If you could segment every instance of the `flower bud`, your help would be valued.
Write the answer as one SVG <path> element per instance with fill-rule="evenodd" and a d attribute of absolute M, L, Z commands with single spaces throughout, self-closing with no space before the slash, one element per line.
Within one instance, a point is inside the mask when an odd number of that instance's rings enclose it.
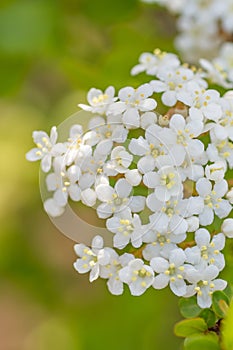
<path fill-rule="evenodd" d="M 193 216 L 186 219 L 186 220 L 188 224 L 188 228 L 187 230 L 188 232 L 192 232 L 196 231 L 199 227 L 199 218 L 195 216 Z"/>
<path fill-rule="evenodd" d="M 224 163 L 219 161 L 214 163 L 215 164 L 207 165 L 205 169 L 205 174 L 208 179 L 217 182 L 221 181 L 224 177 L 226 169 L 226 167 Z"/>
<path fill-rule="evenodd" d="M 231 204 L 233 204 L 233 186 L 227 194 L 226 195 L 227 200 L 228 199 Z"/>
<path fill-rule="evenodd" d="M 222 225 L 221 229 L 223 233 L 224 233 L 226 237 L 231 238 L 233 238 L 233 219 L 229 218 L 227 219 L 225 219 Z"/>

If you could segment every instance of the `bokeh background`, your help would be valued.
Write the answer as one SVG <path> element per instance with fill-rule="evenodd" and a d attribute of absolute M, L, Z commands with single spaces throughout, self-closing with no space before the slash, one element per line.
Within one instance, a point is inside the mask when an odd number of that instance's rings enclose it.
<path fill-rule="evenodd" d="M 0 6 L 0 145 L 1 153 L 0 178 L 0 350 L 94 350 L 102 349 L 120 350 L 180 349 L 181 341 L 173 336 L 173 324 L 180 319 L 176 298 L 168 290 L 162 291 L 149 290 L 142 297 L 132 297 L 127 290 L 123 296 L 117 297 L 110 295 L 103 279 L 90 284 L 87 276 L 77 274 L 72 265 L 76 257 L 73 250 L 74 243 L 56 230 L 43 210 L 39 190 L 39 163 L 26 163 L 25 154 L 33 146 L 31 135 L 33 130 L 49 130 L 77 111 L 77 103 L 85 103 L 86 92 L 92 87 L 104 89 L 110 84 L 118 88 L 129 85 L 135 86 L 147 80 L 145 76 L 130 77 L 130 68 L 136 64 L 140 53 L 159 47 L 164 50 L 172 50 L 172 42 L 175 32 L 174 21 L 166 12 L 155 6 L 143 4 L 136 0 L 2 0 Z"/>

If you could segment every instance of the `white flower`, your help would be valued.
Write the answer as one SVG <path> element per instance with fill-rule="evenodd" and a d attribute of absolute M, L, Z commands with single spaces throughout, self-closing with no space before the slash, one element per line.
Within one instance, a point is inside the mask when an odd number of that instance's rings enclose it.
<path fill-rule="evenodd" d="M 224 220 L 222 225 L 221 228 L 222 232 L 224 233 L 226 237 L 231 238 L 233 238 L 233 219 L 231 218 L 229 218 Z"/>
<path fill-rule="evenodd" d="M 222 24 L 225 31 L 229 33 L 232 33 L 233 29 L 232 19 L 233 17 L 233 13 L 232 4 L 231 0 L 226 0 L 222 6 L 224 10 L 221 13 Z"/>
<path fill-rule="evenodd" d="M 126 253 L 120 256 L 113 250 L 111 250 L 110 255 L 110 260 L 108 264 L 100 267 L 100 277 L 103 278 L 108 279 L 107 285 L 110 292 L 114 295 L 120 295 L 122 294 L 124 289 L 123 287 L 123 283 L 120 279 L 119 276 L 119 272 L 123 267 L 128 265 L 128 263 L 132 260 L 134 260 L 134 256 L 132 254 L 128 254 Z"/>
<path fill-rule="evenodd" d="M 179 114 L 174 114 L 171 119 L 169 125 L 170 129 L 166 128 L 160 133 L 160 138 L 165 145 L 171 150 L 170 154 L 178 159 L 177 153 L 179 156 L 179 161 L 175 164 L 180 165 L 184 162 L 186 154 L 190 158 L 195 157 L 199 157 L 203 154 L 204 150 L 204 144 L 199 140 L 194 138 L 199 136 L 203 129 L 203 125 L 199 120 L 191 121 L 186 124 L 186 122 L 183 116 Z"/>
<path fill-rule="evenodd" d="M 81 191 L 81 200 L 83 204 L 87 206 L 92 207 L 95 205 L 96 201 L 97 198 L 96 193 L 93 189 L 89 188 L 84 189 L 86 190 Z"/>
<path fill-rule="evenodd" d="M 218 123 L 212 125 L 211 131 L 210 133 L 212 140 L 216 139 L 219 141 L 225 140 L 229 138 L 231 140 L 233 140 L 233 110 L 232 105 L 229 98 L 227 96 L 223 96 L 225 97 L 221 99 L 221 106 L 223 113 L 221 117 L 218 122 Z"/>
<path fill-rule="evenodd" d="M 230 191 L 227 192 L 226 197 L 232 205 L 233 203 L 233 186 L 230 190 Z"/>
<path fill-rule="evenodd" d="M 114 116 L 115 120 L 110 120 L 109 116 L 107 122 L 103 117 L 97 116 L 99 117 L 94 117 L 90 120 L 89 125 L 89 129 L 94 130 L 99 140 L 98 142 L 101 140 L 111 140 L 112 142 L 123 143 L 125 142 L 127 137 L 128 132 L 128 128 L 127 130 L 122 123 L 121 118 L 118 121 Z"/>
<path fill-rule="evenodd" d="M 214 184 L 213 189 L 211 182 L 205 178 L 200 178 L 196 184 L 196 189 L 199 195 L 203 198 L 204 202 L 204 208 L 203 212 L 199 216 L 200 224 L 205 226 L 211 224 L 214 219 L 214 213 L 220 218 L 224 218 L 228 216 L 232 208 L 228 201 L 222 198 L 226 193 L 228 189 L 228 185 L 226 180 L 219 181 L 218 183 Z"/>
<path fill-rule="evenodd" d="M 105 219 L 115 213 L 119 213 L 120 211 L 125 210 L 129 202 L 129 198 L 132 187 L 125 179 L 121 179 L 116 182 L 115 189 L 109 185 L 101 184 L 96 186 L 96 190 L 97 198 L 102 202 L 97 208 L 97 213 L 100 218 Z"/>
<path fill-rule="evenodd" d="M 225 71 L 227 74 L 228 79 L 232 84 L 233 80 L 233 62 L 232 58 L 233 52 L 233 46 L 232 42 L 225 42 L 221 47 L 219 54 L 217 58 L 215 58 L 214 63 L 215 61 L 216 65 L 222 66 Z M 233 11 L 231 14 L 231 20 L 232 22 L 233 15 Z M 232 28 L 231 33 L 233 29 L 233 28 Z M 232 3 L 231 6 L 232 8 Z"/>
<path fill-rule="evenodd" d="M 193 232 L 192 228 L 188 223 L 187 218 L 194 218 L 193 215 L 200 214 L 203 210 L 204 206 L 203 201 L 200 197 L 191 197 L 187 199 L 180 199 L 182 198 L 174 199 L 170 199 L 169 201 L 163 202 L 157 199 L 155 193 L 151 193 L 146 199 L 146 203 L 149 209 L 155 212 L 158 217 L 157 221 L 169 222 L 170 231 L 175 234 L 179 234 L 187 232 Z M 199 224 L 198 217 L 197 219 L 198 223 Z M 153 217 L 156 218 L 156 216 Z"/>
<path fill-rule="evenodd" d="M 150 222 L 144 231 L 143 238 L 143 242 L 148 243 L 143 250 L 143 256 L 146 260 L 150 261 L 153 257 L 161 257 L 168 258 L 171 252 L 172 251 L 177 248 L 177 244 L 182 242 L 185 240 L 186 236 L 185 228 L 180 230 L 179 232 L 173 233 L 169 221 L 165 219 L 157 213 L 158 214 L 152 215 L 149 218 Z"/>
<path fill-rule="evenodd" d="M 186 276 L 187 280 L 192 284 L 187 287 L 187 293 L 185 297 L 191 296 L 197 293 L 197 301 L 198 305 L 202 308 L 209 308 L 212 303 L 212 296 L 213 292 L 217 290 L 224 290 L 227 284 L 225 280 L 219 279 L 214 279 L 218 276 L 219 272 L 218 268 L 216 266 L 212 265 L 205 267 L 200 265 L 198 269 L 190 266 L 190 267 L 186 269 Z"/>
<path fill-rule="evenodd" d="M 48 191 L 54 192 L 53 197 L 59 206 L 65 206 L 67 203 L 69 195 L 73 201 L 79 201 L 81 197 L 81 192 L 80 188 L 78 184 L 78 180 L 80 179 L 81 174 L 81 170 L 77 165 L 73 165 L 67 169 L 67 170 L 63 168 L 63 163 L 62 165 L 63 158 L 56 158 L 54 162 L 54 172 L 49 174 L 46 178 L 46 183 Z"/>
<path fill-rule="evenodd" d="M 214 164 L 208 165 L 205 168 L 205 174 L 208 180 L 212 180 L 216 182 L 218 182 L 224 179 L 225 174 L 226 170 L 226 166 L 225 163 L 221 162 L 215 162 Z"/>
<path fill-rule="evenodd" d="M 194 74 L 192 70 L 187 68 L 179 67 L 175 69 L 169 69 L 165 68 L 159 71 L 158 76 L 159 80 L 154 80 L 150 82 L 154 92 L 163 92 L 162 97 L 162 101 L 164 105 L 169 106 L 174 106 L 179 99 L 179 94 L 185 89 L 185 85 L 194 78 Z"/>
<path fill-rule="evenodd" d="M 75 124 L 70 129 L 68 141 L 66 144 L 66 148 L 67 148 L 66 152 L 64 156 L 64 162 L 66 165 L 70 165 L 74 162 L 78 162 L 80 164 L 79 165 L 92 155 L 92 146 L 96 145 L 98 141 L 98 137 L 94 131 L 90 131 L 86 133 L 83 133 L 83 129 L 81 125 Z"/>
<path fill-rule="evenodd" d="M 141 128 L 146 130 L 150 125 L 158 123 L 157 122 L 157 117 L 156 113 L 152 112 L 146 112 L 142 114 L 141 115 L 141 122 L 140 124 Z"/>
<path fill-rule="evenodd" d="M 110 86 L 103 92 L 100 90 L 95 88 L 91 88 L 88 93 L 87 98 L 89 105 L 81 104 L 77 105 L 81 108 L 86 111 L 88 111 L 93 113 L 104 114 L 107 112 L 108 108 L 117 98 L 114 98 L 115 91 L 114 87 Z"/>
<path fill-rule="evenodd" d="M 112 294 L 119 295 L 123 293 L 124 283 L 128 284 L 132 295 L 142 295 L 152 284 L 155 289 L 161 289 L 168 285 L 176 295 L 188 297 L 197 293 L 198 304 L 203 308 L 211 306 L 212 291 L 225 289 L 226 282 L 215 278 L 225 265 L 224 256 L 221 252 L 225 244 L 225 237 L 233 238 L 233 219 L 229 218 L 233 202 L 233 190 L 228 188 L 228 170 L 233 168 L 233 92 L 229 92 L 222 97 L 216 89 L 209 89 L 203 77 L 207 75 L 200 70 L 181 64 L 176 55 L 168 54 L 155 50 L 153 55 L 145 53 L 140 58 L 140 63 L 133 70 L 133 75 L 144 70 L 149 74 L 154 74 L 157 80 L 140 86 L 136 89 L 127 86 L 119 91 L 119 97 L 114 98 L 114 88 L 110 87 L 104 92 L 92 88 L 88 94 L 89 105 L 80 105 L 85 110 L 94 114 L 91 120 L 86 122 L 89 130 L 84 132 L 82 125 L 76 123 L 70 127 L 68 138 L 62 143 L 57 143 L 57 132 L 54 126 L 49 137 L 44 131 L 34 132 L 33 137 L 37 147 L 27 153 L 27 159 L 34 161 L 41 158 L 42 171 L 49 172 L 45 178 L 45 184 L 50 195 L 44 202 L 44 209 L 52 218 L 67 214 L 69 199 L 93 208 L 99 218 L 105 219 L 105 224 L 113 243 L 113 248 L 104 247 L 101 235 L 94 237 L 91 248 L 83 244 L 74 245 L 78 257 L 73 267 L 80 273 L 90 272 L 89 280 L 93 281 L 100 277 L 106 279 L 108 289 Z M 184 21 L 179 22 L 185 27 L 194 25 L 191 31 L 208 26 L 208 34 L 201 43 L 218 33 L 217 29 L 224 15 L 219 0 L 214 0 L 205 4 L 202 14 L 193 16 L 193 8 L 202 11 L 203 0 L 190 0 L 186 6 L 180 8 Z M 220 58 L 215 59 L 229 74 L 225 81 L 231 81 L 230 73 L 232 66 L 231 52 L 233 45 L 230 45 Z M 162 93 L 162 102 L 170 108 L 161 108 L 163 114 L 157 115 L 155 110 L 157 103 L 152 97 L 153 91 Z M 204 227 L 214 223 L 220 226 L 222 233 L 210 232 Z M 216 43 L 205 46 L 204 51 L 218 46 L 218 37 Z M 133 253 L 119 256 L 119 248 Z M 203 13 L 210 15 L 213 21 L 205 20 Z M 168 0 L 159 0 L 165 4 L 170 7 Z M 190 56 L 195 45 L 191 42 Z M 173 1 L 175 7 L 182 0 Z"/>
<path fill-rule="evenodd" d="M 156 109 L 157 103 L 153 98 L 147 98 L 153 94 L 153 90 L 149 84 L 145 84 L 136 89 L 130 87 L 126 87 L 121 89 L 118 94 L 120 101 L 113 103 L 110 107 L 108 111 L 109 114 L 117 115 L 123 113 L 122 121 L 126 127 L 130 128 L 134 128 L 139 127 L 140 123 L 140 116 L 139 111 L 144 112 L 150 111 Z"/>
<path fill-rule="evenodd" d="M 148 75 L 153 75 L 157 73 L 157 67 L 158 61 L 157 57 L 154 54 L 146 52 L 144 53 L 142 53 L 139 58 L 139 64 L 133 67 L 131 71 L 132 76 L 133 75 L 136 75 L 140 73 L 145 71 Z"/>
<path fill-rule="evenodd" d="M 44 205 L 44 209 L 48 215 L 55 218 L 60 216 L 64 213 L 65 209 L 65 206 L 60 206 L 54 198 L 50 198 L 46 200 L 45 199 Z"/>
<path fill-rule="evenodd" d="M 202 88 L 198 88 L 195 83 L 193 86 L 190 84 L 189 89 L 192 86 L 192 90 L 191 100 L 187 102 L 191 108 L 189 110 L 189 114 L 191 119 L 195 121 L 197 120 L 202 121 L 206 119 L 216 121 L 216 122 L 219 120 L 223 113 L 220 102 L 220 95 L 218 91 L 211 89 L 205 90 Z"/>
<path fill-rule="evenodd" d="M 126 151 L 125 147 L 121 146 L 118 146 L 114 148 L 111 153 L 111 164 L 117 173 L 125 173 L 132 162 L 133 158 L 133 156 L 129 153 Z"/>
<path fill-rule="evenodd" d="M 83 190 L 89 188 L 94 184 L 98 182 L 99 182 L 100 178 L 106 177 L 108 168 L 107 155 L 95 152 L 93 153 L 95 154 L 85 157 L 79 164 L 81 165 L 82 175 L 79 180 L 79 184 L 81 189 Z M 95 150 L 96 151 L 97 147 Z"/>
<path fill-rule="evenodd" d="M 229 83 L 227 79 L 227 75 L 223 68 L 218 64 L 213 61 L 214 62 L 211 62 L 206 59 L 200 59 L 199 62 L 202 67 L 206 72 L 205 77 L 211 82 L 215 84 L 217 84 L 224 87 L 225 88 L 230 88 L 232 87 L 232 83 Z"/>
<path fill-rule="evenodd" d="M 180 33 L 175 39 L 175 45 L 179 52 L 181 52 L 182 56 L 185 61 L 194 63 L 199 61 L 200 57 L 213 58 L 217 53 L 222 40 L 218 36 L 218 27 L 216 22 L 212 21 L 209 17 L 204 19 L 206 21 L 200 20 L 200 11 L 197 18 L 197 13 L 193 13 L 193 17 L 182 16 L 178 18 L 177 25 L 178 29 Z"/>
<path fill-rule="evenodd" d="M 96 186 L 96 190 L 97 198 L 102 202 L 97 208 L 97 215 L 101 218 L 107 218 L 126 209 L 128 206 L 132 212 L 138 212 L 142 211 L 145 207 L 145 196 L 130 196 L 132 190 L 132 186 L 127 180 L 122 178 L 117 181 L 114 188 L 109 185 L 110 184 L 105 183 L 101 183 Z"/>
<path fill-rule="evenodd" d="M 128 181 L 130 185 L 134 186 L 138 186 L 141 182 L 142 178 L 142 176 L 137 169 L 128 169 L 127 171 L 126 169 L 125 176 L 126 180 Z"/>
<path fill-rule="evenodd" d="M 147 75 L 156 75 L 161 69 L 169 67 L 170 68 L 175 68 L 179 66 L 180 62 L 177 56 L 174 54 L 163 52 L 162 53 L 159 49 L 155 49 L 154 54 L 148 53 L 142 53 L 139 58 L 139 64 L 132 68 L 131 73 L 133 75 L 135 75 L 145 71 Z"/>
<path fill-rule="evenodd" d="M 181 179 L 180 178 L 179 174 L 175 169 L 174 167 L 168 166 L 164 166 L 157 172 L 149 172 L 144 175 L 143 180 L 144 184 L 149 188 L 155 188 L 154 192 L 157 199 L 161 201 L 168 201 L 171 197 L 172 196 L 177 196 L 181 193 L 182 189 Z"/>
<path fill-rule="evenodd" d="M 106 226 L 109 231 L 115 233 L 113 241 L 114 243 L 114 247 L 121 249 L 123 248 L 131 241 L 132 245 L 137 248 L 142 245 L 142 240 L 143 230 L 140 218 L 137 214 L 132 215 L 131 211 L 128 207 L 122 212 L 115 215 L 111 218 L 106 221 Z"/>
<path fill-rule="evenodd" d="M 92 247 L 91 249 L 83 244 L 76 244 L 74 247 L 75 251 L 79 258 L 74 264 L 74 268 L 80 273 L 85 273 L 90 271 L 90 282 L 91 282 L 97 279 L 100 273 L 100 267 L 108 264 L 110 260 L 111 256 L 111 248 L 103 248 L 103 240 L 101 236 L 95 236 L 92 241 Z"/>
<path fill-rule="evenodd" d="M 182 164 L 179 168 L 179 172 L 182 179 L 184 182 L 187 178 L 195 182 L 197 181 L 204 176 L 204 167 L 203 167 L 208 161 L 209 160 L 205 151 L 202 153 L 198 155 L 200 156 L 195 156 L 194 152 L 191 153 L 193 153 L 192 157 L 187 153 L 183 163 Z"/>
<path fill-rule="evenodd" d="M 195 241 L 197 245 L 191 248 L 187 248 L 185 251 L 187 258 L 187 262 L 188 262 L 194 265 L 200 265 L 201 261 L 207 264 L 212 264 L 216 266 L 220 271 L 224 268 L 225 264 L 224 255 L 220 251 L 224 248 L 225 244 L 225 237 L 222 233 L 216 234 L 210 242 L 211 237 L 209 233 L 206 229 L 198 229 L 195 234 Z"/>
<path fill-rule="evenodd" d="M 43 172 L 47 172 L 50 170 L 52 161 L 52 157 L 56 157 L 66 152 L 66 148 L 64 145 L 60 143 L 56 144 L 57 138 L 58 136 L 56 127 L 55 126 L 51 128 L 50 137 L 46 132 L 42 131 L 34 131 L 33 134 L 33 139 L 37 147 L 29 151 L 26 155 L 26 159 L 30 161 L 34 161 L 41 160 L 41 168 Z"/>
<path fill-rule="evenodd" d="M 210 134 L 212 143 L 209 144 L 207 148 L 206 153 L 208 157 L 211 162 L 215 162 L 218 161 L 226 163 L 226 165 L 229 164 L 230 170 L 233 166 L 233 142 L 226 140 L 221 141 L 215 138 L 217 137 L 212 133 Z"/>
<path fill-rule="evenodd" d="M 169 284 L 171 289 L 175 295 L 180 296 L 184 296 L 186 293 L 186 284 L 184 280 L 185 274 L 185 267 L 184 265 L 186 258 L 184 251 L 181 249 L 175 249 L 170 253 L 169 260 L 167 260 L 161 257 L 153 258 L 150 263 L 150 264 L 153 269 L 158 275 L 154 278 L 153 287 L 156 289 L 160 289 L 165 288 Z"/>
<path fill-rule="evenodd" d="M 128 266 L 125 267 L 119 271 L 119 276 L 122 282 L 123 282 L 129 285 L 130 291 L 132 295 L 137 296 L 141 295 L 152 285 L 154 277 L 154 273 L 151 267 L 144 264 L 143 260 L 139 259 L 134 259 L 129 262 Z"/>
<path fill-rule="evenodd" d="M 199 218 L 195 216 L 194 216 L 187 218 L 186 221 L 188 225 L 188 229 L 187 230 L 188 232 L 192 232 L 196 231 L 199 227 Z"/>
<path fill-rule="evenodd" d="M 145 134 L 145 139 L 141 135 L 138 139 L 132 138 L 129 145 L 129 150 L 135 155 L 141 156 L 137 163 L 137 167 L 140 172 L 144 174 L 155 169 L 156 166 L 160 159 L 160 156 L 167 154 L 166 148 L 161 142 L 160 136 L 161 128 L 157 125 L 152 124 L 146 129 Z"/>

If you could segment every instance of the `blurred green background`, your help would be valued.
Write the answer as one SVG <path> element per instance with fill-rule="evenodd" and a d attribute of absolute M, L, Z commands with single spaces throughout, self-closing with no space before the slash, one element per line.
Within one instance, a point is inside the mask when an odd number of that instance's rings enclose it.
<path fill-rule="evenodd" d="M 1 150 L 0 177 L 1 181 L 0 212 L 1 227 L 0 244 L 0 350 L 81 350 L 102 349 L 121 350 L 180 349 L 180 340 L 173 337 L 173 324 L 180 319 L 176 298 L 168 291 L 151 290 L 139 298 L 131 297 L 127 291 L 120 298 L 110 295 L 103 280 L 90 284 L 87 276 L 79 275 L 75 272 L 72 265 L 74 261 L 73 242 L 58 232 L 42 209 L 38 181 L 39 163 L 26 163 L 25 154 L 32 146 L 31 134 L 33 130 L 49 130 L 78 110 L 77 103 L 85 103 L 86 92 L 92 87 L 105 88 L 111 84 L 118 88 L 128 85 L 136 86 L 145 80 L 145 76 L 130 77 L 130 68 L 137 63 L 139 54 L 144 51 L 151 51 L 157 47 L 166 50 L 171 50 L 174 33 L 174 22 L 162 9 L 140 3 L 136 0 L 26 0 L 2 0 L 0 7 L 0 140 Z"/>

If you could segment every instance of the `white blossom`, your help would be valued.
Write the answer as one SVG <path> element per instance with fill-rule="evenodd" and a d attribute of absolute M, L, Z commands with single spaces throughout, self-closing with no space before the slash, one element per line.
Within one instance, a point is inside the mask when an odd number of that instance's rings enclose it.
<path fill-rule="evenodd" d="M 62 158 L 57 158 L 54 162 L 54 172 L 49 174 L 46 178 L 46 183 L 48 191 L 54 192 L 53 197 L 59 206 L 66 206 L 69 197 L 74 201 L 79 201 L 81 197 L 81 191 L 78 182 L 81 176 L 81 172 L 80 168 L 76 165 L 72 165 L 66 170 L 63 166 L 62 162 L 63 162 Z"/>
<path fill-rule="evenodd" d="M 157 199 L 161 200 L 162 201 L 168 201 L 171 197 L 172 196 L 178 196 L 180 193 L 182 189 L 182 185 L 181 180 L 179 174 L 175 168 L 170 166 L 164 166 L 157 172 L 149 172 L 144 175 L 143 180 L 144 184 L 149 188 L 155 188 L 154 193 Z"/>
<path fill-rule="evenodd" d="M 198 194 L 203 198 L 204 202 L 204 207 L 203 212 L 199 214 L 200 225 L 208 225 L 212 223 L 214 219 L 214 213 L 220 218 L 224 218 L 228 216 L 232 208 L 228 200 L 222 198 L 226 193 L 228 189 L 228 185 L 226 180 L 222 180 L 217 183 L 215 183 L 213 187 L 210 181 L 206 178 L 202 178 L 197 181 L 196 187 Z"/>
<path fill-rule="evenodd" d="M 186 258 L 184 251 L 181 249 L 174 249 L 171 253 L 168 260 L 161 257 L 153 258 L 150 263 L 150 264 L 153 269 L 158 275 L 154 278 L 153 287 L 156 289 L 161 289 L 165 287 L 169 284 L 172 292 L 178 296 L 184 296 L 186 293 L 186 284 L 184 280 L 185 272 L 185 267 L 184 265 Z"/>
<path fill-rule="evenodd" d="M 160 290 L 168 285 L 176 295 L 188 297 L 197 293 L 198 305 L 203 308 L 211 306 L 213 291 L 225 289 L 226 282 L 216 278 L 225 265 L 223 250 L 226 238 L 233 238 L 233 219 L 229 218 L 233 202 L 233 189 L 228 187 L 230 172 L 233 167 L 233 95 L 231 90 L 222 96 L 216 89 L 210 89 L 205 79 L 209 73 L 182 64 L 176 55 L 155 50 L 153 54 L 145 53 L 140 56 L 139 64 L 133 68 L 132 75 L 144 71 L 157 79 L 136 88 L 128 87 L 121 89 L 115 98 L 115 89 L 111 86 L 103 92 L 93 88 L 88 93 L 88 105 L 81 105 L 84 111 L 93 113 L 91 119 L 85 123 L 87 130 L 80 124 L 69 125 L 68 137 L 58 144 L 56 127 L 52 128 L 50 136 L 40 130 L 32 134 L 37 147 L 25 155 L 30 162 L 41 158 L 42 171 L 49 173 L 41 179 L 45 211 L 52 217 L 56 218 L 68 213 L 70 201 L 81 202 L 86 206 L 92 208 L 103 222 L 112 242 L 112 248 L 104 246 L 102 236 L 94 236 L 91 248 L 86 242 L 74 245 L 78 257 L 73 267 L 80 273 L 90 273 L 89 280 L 94 281 L 99 277 L 106 280 L 109 291 L 115 295 L 123 294 L 124 284 L 128 285 L 132 295 L 141 295 L 151 286 Z M 192 26 L 189 33 L 212 23 L 207 31 L 207 36 L 200 41 L 201 45 L 216 32 L 216 23 L 224 23 L 225 28 L 230 28 L 229 17 L 224 11 L 228 8 L 228 0 L 223 10 L 218 0 L 208 1 L 204 7 L 202 0 L 178 0 L 173 2 L 161 1 L 164 5 L 182 12 L 181 27 Z M 215 57 L 215 67 L 219 62 L 219 74 L 228 72 L 219 83 L 230 83 L 232 64 L 231 60 L 232 44 L 221 50 L 221 59 Z M 216 43 L 209 43 L 203 51 L 212 50 L 219 44 L 216 37 Z M 158 93 L 162 93 L 162 106 L 156 112 Z M 195 27 L 194 9 L 202 12 Z M 221 228 L 219 234 L 209 227 L 213 222 Z M 197 44 L 190 42 L 190 56 Z M 78 209 L 74 214 L 79 215 Z"/>
<path fill-rule="evenodd" d="M 233 238 L 233 219 L 231 218 L 229 218 L 224 220 L 222 225 L 221 228 L 222 232 L 224 233 L 226 237 L 231 238 Z"/>
<path fill-rule="evenodd" d="M 106 218 L 110 217 L 114 213 L 120 212 L 125 209 L 128 205 L 129 201 L 129 197 L 132 187 L 126 180 L 121 179 L 116 182 L 115 189 L 109 185 L 105 184 L 101 184 L 96 187 L 96 191 L 97 197 L 102 203 L 97 208 L 97 213 L 100 218 Z"/>
<path fill-rule="evenodd" d="M 163 92 L 162 97 L 162 101 L 164 105 L 169 106 L 174 106 L 177 101 L 182 101 L 183 93 L 186 89 L 186 85 L 190 82 L 194 82 L 199 83 L 200 88 L 207 86 L 204 80 L 198 78 L 196 82 L 196 78 L 192 70 L 188 68 L 180 67 L 174 69 L 164 69 L 159 72 L 157 76 L 159 80 L 154 80 L 150 82 L 154 92 L 158 93 L 159 92 Z"/>
<path fill-rule="evenodd" d="M 217 182 L 221 181 L 224 178 L 226 170 L 226 167 L 224 162 L 215 162 L 214 164 L 208 165 L 205 168 L 205 174 L 207 178 L 208 179 Z"/>
<path fill-rule="evenodd" d="M 129 285 L 130 291 L 132 295 L 137 296 L 141 295 L 142 294 L 152 285 L 154 278 L 154 273 L 151 267 L 147 265 L 144 264 L 143 260 L 139 259 L 135 259 L 130 261 L 126 267 L 122 268 L 119 272 L 119 276 L 122 282 L 123 282 Z"/>
<path fill-rule="evenodd" d="M 26 159 L 30 161 L 34 161 L 41 160 L 41 169 L 45 172 L 49 172 L 52 162 L 52 158 L 60 155 L 64 153 L 66 150 L 65 146 L 61 143 L 56 144 L 57 138 L 58 136 L 56 127 L 52 127 L 50 134 L 50 137 L 46 132 L 42 131 L 34 131 L 33 134 L 33 140 L 37 147 L 29 151 L 26 155 Z"/>
<path fill-rule="evenodd" d="M 142 244 L 143 229 L 140 218 L 137 214 L 132 215 L 130 208 L 126 208 L 123 212 L 115 215 L 111 218 L 106 221 L 106 226 L 108 230 L 114 233 L 114 237 L 113 241 L 114 247 L 121 249 L 123 248 L 131 241 L 133 247 L 139 248 Z"/>
<path fill-rule="evenodd" d="M 124 173 L 129 169 L 127 168 L 131 165 L 133 158 L 133 157 L 130 153 L 126 151 L 125 147 L 121 146 L 118 146 L 114 148 L 111 153 L 111 164 L 118 174 L 119 173 Z"/>
<path fill-rule="evenodd" d="M 196 246 L 189 248 L 185 250 L 187 261 L 188 262 L 194 265 L 198 265 L 202 262 L 206 263 L 206 265 L 211 264 L 215 265 L 220 271 L 224 268 L 225 264 L 224 255 L 220 251 L 224 248 L 225 244 L 225 237 L 222 232 L 214 236 L 211 241 L 211 237 L 209 233 L 206 229 L 200 229 L 195 232 L 195 238 Z"/>
<path fill-rule="evenodd" d="M 46 199 L 44 203 L 44 209 L 48 215 L 54 218 L 56 217 L 60 217 L 63 214 L 65 210 L 65 206 L 60 206 L 54 198 L 48 198 L 50 199 Z"/>
<path fill-rule="evenodd" d="M 233 186 L 230 190 L 230 191 L 227 192 L 226 197 L 232 205 L 233 203 Z"/>
<path fill-rule="evenodd" d="M 108 264 L 110 260 L 111 256 L 111 252 L 110 248 L 103 248 L 103 240 L 101 236 L 95 236 L 92 241 L 92 247 L 90 248 L 82 244 L 76 244 L 74 247 L 76 253 L 79 257 L 74 264 L 74 268 L 80 273 L 90 272 L 90 282 L 91 282 L 97 279 L 100 273 L 100 267 Z"/>
<path fill-rule="evenodd" d="M 174 54 L 163 52 L 162 52 L 158 49 L 156 49 L 153 54 L 146 52 L 141 54 L 139 58 L 139 64 L 132 68 L 131 73 L 133 75 L 135 75 L 145 71 L 147 75 L 156 75 L 160 70 L 168 67 L 175 68 L 179 66 L 180 62 L 177 56 Z"/>
<path fill-rule="evenodd" d="M 132 254 L 128 254 L 126 253 L 120 256 L 113 250 L 111 250 L 110 255 L 110 259 L 108 264 L 100 267 L 100 277 L 106 279 L 108 279 L 107 284 L 109 291 L 114 295 L 120 295 L 122 294 L 124 289 L 123 284 L 124 283 L 120 280 L 119 273 L 122 268 L 128 265 L 128 263 L 132 260 L 134 260 L 134 256 Z"/>
<path fill-rule="evenodd" d="M 128 87 L 122 88 L 119 92 L 118 96 L 120 101 L 113 103 L 110 107 L 108 111 L 109 114 L 117 115 L 123 113 L 123 117 L 122 118 L 123 124 L 130 128 L 134 128 L 139 127 L 140 123 L 140 116 L 139 112 L 145 112 L 154 110 L 157 106 L 157 102 L 152 98 L 148 98 L 153 94 L 153 90 L 149 84 L 145 84 L 136 89 L 132 87 Z"/>
<path fill-rule="evenodd" d="M 149 223 L 144 231 L 143 242 L 147 243 L 143 251 L 143 256 L 146 260 L 150 261 L 153 257 L 161 257 L 168 258 L 170 254 L 173 250 L 177 248 L 177 244 L 183 242 L 186 237 L 186 232 L 187 226 L 180 230 L 178 228 L 177 232 L 173 233 L 171 227 L 171 223 L 159 215 L 156 214 L 149 217 L 150 222 Z M 178 223 L 182 225 L 182 220 Z"/>
<path fill-rule="evenodd" d="M 108 109 L 108 108 L 117 98 L 114 97 L 115 91 L 114 87 L 110 86 L 103 92 L 100 90 L 95 88 L 91 88 L 88 93 L 87 98 L 89 105 L 81 104 L 77 105 L 81 108 L 86 111 L 94 113 L 105 114 Z"/>
<path fill-rule="evenodd" d="M 198 305 L 202 308 L 209 308 L 212 303 L 212 296 L 213 292 L 217 290 L 222 290 L 226 288 L 227 282 L 221 279 L 216 279 L 219 273 L 217 266 L 212 265 L 205 267 L 199 265 L 199 268 L 197 269 L 191 266 L 188 268 L 186 268 L 186 277 L 190 284 L 187 288 L 187 292 L 185 296 L 188 297 L 197 294 L 197 301 Z"/>

